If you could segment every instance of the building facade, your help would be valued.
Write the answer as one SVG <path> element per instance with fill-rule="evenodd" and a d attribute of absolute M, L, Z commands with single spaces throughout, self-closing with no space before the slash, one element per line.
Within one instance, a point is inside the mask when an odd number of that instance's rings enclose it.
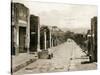
<path fill-rule="evenodd" d="M 40 35 L 39 37 L 40 33 L 40 29 L 39 25 L 40 27 L 39 22 L 39 17 L 38 16 L 30 15 L 30 52 L 37 52 L 40 48 L 40 37 L 39 39 Z"/>
<path fill-rule="evenodd" d="M 51 44 L 50 39 L 50 29 L 46 26 L 42 26 L 40 30 L 41 34 L 40 32 L 40 49 L 43 50 L 48 50 L 46 49 L 50 48 L 50 42 Z"/>
<path fill-rule="evenodd" d="M 92 18 L 91 19 L 91 30 L 88 30 L 87 34 L 88 46 L 88 54 L 90 58 L 90 62 L 97 62 L 97 17 L 96 16 Z"/>
<path fill-rule="evenodd" d="M 40 29 L 40 33 L 41 31 L 40 36 L 40 48 L 46 50 L 52 47 L 54 47 L 64 42 L 65 42 L 64 34 L 65 33 L 58 28 L 59 27 L 53 26 L 50 27 L 46 26 L 42 26 Z"/>
<path fill-rule="evenodd" d="M 12 19 L 11 17 L 11 49 L 12 55 L 16 55 L 20 53 L 24 53 L 29 52 L 29 46 L 30 42 L 29 44 L 30 40 L 30 31 L 29 18 L 30 20 L 29 14 L 29 10 L 24 4 L 18 3 L 11 3 L 11 11 L 12 9 L 11 15 Z"/>
<path fill-rule="evenodd" d="M 92 46 L 91 51 L 92 51 L 91 54 L 92 58 L 91 56 L 91 60 L 97 62 L 97 17 L 96 16 L 92 18 L 91 21 L 91 40 L 92 43 L 91 46 L 92 44 L 91 48 Z"/>

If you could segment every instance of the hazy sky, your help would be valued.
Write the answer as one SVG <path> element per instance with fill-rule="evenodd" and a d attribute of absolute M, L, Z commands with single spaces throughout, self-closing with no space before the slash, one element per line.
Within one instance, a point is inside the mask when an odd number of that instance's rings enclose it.
<path fill-rule="evenodd" d="M 31 1 L 27 0 L 13 0 L 14 2 L 18 2 L 22 3 L 27 6 L 30 10 L 30 13 L 36 15 L 40 17 L 40 22 L 41 26 L 42 24 L 50 26 L 57 26 L 63 28 L 81 28 L 79 27 L 84 28 L 90 28 L 90 21 L 93 16 L 97 16 L 97 7 L 93 5 L 77 5 L 57 3 L 50 3 L 36 2 L 32 2 L 32 0 Z"/>

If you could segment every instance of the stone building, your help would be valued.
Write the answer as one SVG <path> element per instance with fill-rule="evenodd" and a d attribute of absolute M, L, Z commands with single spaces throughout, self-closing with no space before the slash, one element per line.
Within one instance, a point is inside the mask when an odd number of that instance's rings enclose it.
<path fill-rule="evenodd" d="M 41 31 L 40 36 L 40 48 L 45 50 L 52 47 L 56 46 L 64 42 L 65 42 L 64 33 L 64 32 L 59 29 L 59 28 L 55 26 L 50 26 L 52 27 L 48 26 L 50 27 L 46 26 L 42 26 L 40 29 L 40 33 Z"/>
<path fill-rule="evenodd" d="M 31 52 L 36 52 L 40 50 L 40 30 L 39 17 L 38 16 L 30 15 L 30 52 L 33 53 Z"/>
<path fill-rule="evenodd" d="M 96 16 L 92 18 L 91 21 L 91 38 L 92 42 L 91 40 L 92 43 L 91 46 L 92 44 L 91 48 L 92 46 L 91 51 L 92 51 L 91 54 L 92 58 L 91 56 L 91 60 L 96 62 L 97 60 L 97 17 Z"/>
<path fill-rule="evenodd" d="M 16 55 L 20 53 L 25 53 L 29 51 L 29 47 L 30 37 L 30 31 L 29 18 L 30 20 L 29 14 L 29 10 L 24 4 L 18 3 L 11 3 L 11 11 L 12 9 L 11 14 L 11 51 L 12 55 Z"/>
<path fill-rule="evenodd" d="M 50 34 L 49 36 L 50 32 L 49 28 L 46 26 L 42 26 L 40 30 L 41 34 L 40 32 L 40 49 L 43 50 L 48 50 L 46 49 L 50 48 L 50 43 L 52 43 L 48 40 L 50 40 Z"/>
<path fill-rule="evenodd" d="M 88 46 L 88 54 L 90 58 L 90 62 L 97 62 L 97 17 L 93 17 L 92 19 L 91 17 L 91 30 L 88 30 L 87 34 Z"/>

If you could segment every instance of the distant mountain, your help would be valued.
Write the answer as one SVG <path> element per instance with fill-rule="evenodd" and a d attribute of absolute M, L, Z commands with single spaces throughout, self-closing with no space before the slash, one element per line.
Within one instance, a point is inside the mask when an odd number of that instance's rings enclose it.
<path fill-rule="evenodd" d="M 68 28 L 61 28 L 62 31 L 67 32 L 65 31 L 70 31 L 76 33 L 87 33 L 87 30 L 89 30 L 89 28 L 72 28 L 74 29 Z"/>

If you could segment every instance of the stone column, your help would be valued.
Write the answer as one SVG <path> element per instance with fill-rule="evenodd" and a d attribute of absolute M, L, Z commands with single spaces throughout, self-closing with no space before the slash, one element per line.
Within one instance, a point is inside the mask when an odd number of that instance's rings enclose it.
<path fill-rule="evenodd" d="M 27 28 L 26 35 L 26 39 L 27 41 L 26 40 L 27 48 L 27 53 L 31 52 L 30 51 L 29 49 L 30 47 L 30 18 L 29 9 L 28 12 L 28 17 L 27 26 L 26 30 Z"/>
<path fill-rule="evenodd" d="M 52 46 L 53 48 L 53 37 L 51 41 L 52 43 L 51 42 Z"/>
<path fill-rule="evenodd" d="M 50 38 L 49 40 L 50 44 L 50 49 L 51 47 L 51 29 L 50 32 L 50 36 L 49 34 Z"/>
<path fill-rule="evenodd" d="M 47 44 L 46 41 L 47 43 L 46 38 L 46 31 L 44 31 L 44 47 L 45 51 L 47 48 Z"/>
<path fill-rule="evenodd" d="M 18 55 L 19 51 L 19 27 L 17 23 L 16 25 L 15 34 L 14 35 L 16 44 L 15 45 L 15 55 Z"/>
<path fill-rule="evenodd" d="M 38 17 L 38 37 L 36 38 L 38 38 L 37 42 L 38 40 L 37 45 L 37 52 L 41 52 L 40 47 L 40 21 Z"/>

